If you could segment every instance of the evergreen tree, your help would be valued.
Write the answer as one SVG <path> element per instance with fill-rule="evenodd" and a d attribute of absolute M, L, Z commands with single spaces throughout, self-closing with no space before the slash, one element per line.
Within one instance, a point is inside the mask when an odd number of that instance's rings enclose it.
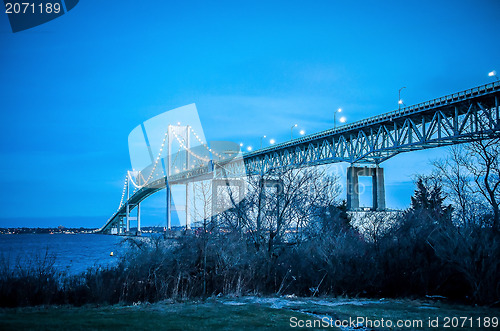
<path fill-rule="evenodd" d="M 410 210 L 415 211 L 423 209 L 428 209 L 429 205 L 429 193 L 426 186 L 424 185 L 423 180 L 422 178 L 419 178 L 416 184 L 417 187 L 415 191 L 413 196 L 411 198 L 411 205 Z"/>
<path fill-rule="evenodd" d="M 409 213 L 414 215 L 423 217 L 432 223 L 451 223 L 451 215 L 452 209 L 451 205 L 445 205 L 444 202 L 446 198 L 443 194 L 442 188 L 439 183 L 435 183 L 431 186 L 425 178 L 420 177 L 417 181 L 416 186 L 417 186 L 414 194 L 411 198 L 411 205 L 409 209 Z"/>

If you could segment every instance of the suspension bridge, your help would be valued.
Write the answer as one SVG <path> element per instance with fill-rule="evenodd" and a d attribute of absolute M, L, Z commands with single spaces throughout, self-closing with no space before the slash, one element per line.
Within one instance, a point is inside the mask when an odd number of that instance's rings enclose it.
<path fill-rule="evenodd" d="M 130 221 L 137 221 L 137 231 L 140 232 L 140 203 L 159 190 L 166 189 L 167 228 L 171 229 L 171 216 L 172 206 L 171 185 L 185 185 L 186 193 L 184 209 L 186 216 L 186 229 L 190 229 L 189 183 L 207 180 L 212 180 L 212 213 L 216 214 L 219 209 L 216 204 L 219 187 L 238 186 L 238 202 L 244 198 L 244 187 L 242 178 L 287 169 L 293 169 L 347 161 L 350 165 L 347 170 L 347 203 L 350 210 L 359 209 L 358 176 L 372 176 L 373 210 L 385 210 L 384 172 L 379 164 L 400 153 L 500 137 L 500 116 L 499 112 L 500 82 L 497 81 L 410 106 L 345 125 L 243 154 L 237 144 L 213 142 L 209 145 L 195 129 L 188 125 L 166 125 L 162 142 L 155 159 L 149 144 L 148 148 L 151 164 L 141 170 L 129 171 L 126 176 L 119 207 L 97 233 L 130 234 Z M 132 216 L 131 211 L 136 208 L 136 216 Z"/>

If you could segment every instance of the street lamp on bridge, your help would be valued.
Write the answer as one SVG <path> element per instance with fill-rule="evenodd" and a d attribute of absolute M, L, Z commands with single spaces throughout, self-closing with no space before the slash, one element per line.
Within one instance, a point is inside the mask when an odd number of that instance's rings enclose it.
<path fill-rule="evenodd" d="M 291 126 L 291 140 L 293 140 L 293 128 L 297 127 L 299 125 L 295 124 Z"/>
<path fill-rule="evenodd" d="M 262 150 L 263 140 L 265 137 L 266 139 L 266 135 L 263 135 L 260 139 L 260 147 Z"/>
<path fill-rule="evenodd" d="M 499 79 L 497 75 L 497 72 L 494 70 L 488 73 L 489 78 L 490 77 L 495 77 L 496 80 L 500 80 Z"/>
<path fill-rule="evenodd" d="M 336 127 L 336 121 L 337 123 L 336 119 L 336 115 L 337 111 L 339 113 L 342 112 L 342 109 L 340 108 L 338 108 L 336 112 L 335 110 L 334 115 L 334 130 Z"/>
<path fill-rule="evenodd" d="M 398 110 L 400 110 L 401 106 L 402 103 L 403 105 L 403 100 L 401 98 L 401 90 L 405 89 L 407 87 L 403 87 L 399 89 L 398 96 Z"/>

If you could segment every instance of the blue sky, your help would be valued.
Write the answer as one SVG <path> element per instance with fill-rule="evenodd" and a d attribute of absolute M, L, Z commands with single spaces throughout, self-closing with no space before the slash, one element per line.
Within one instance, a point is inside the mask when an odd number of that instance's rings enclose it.
<path fill-rule="evenodd" d="M 82 0 L 73 10 L 59 18 L 38 27 L 12 34 L 6 14 L 0 14 L 0 58 L 2 65 L 0 80 L 0 176 L 1 226 L 101 226 L 118 205 L 124 176 L 130 165 L 127 142 L 128 133 L 144 120 L 176 107 L 196 103 L 207 139 L 240 141 L 257 147 L 262 134 L 281 142 L 289 138 L 291 124 L 298 123 L 308 134 L 333 127 L 333 110 L 341 107 L 349 122 L 397 109 L 398 89 L 403 86 L 402 99 L 408 105 L 489 82 L 488 71 L 500 69 L 500 45 L 498 41 L 500 2 L 495 0 L 468 1 L 106 1 Z M 398 155 L 385 163 L 388 207 L 401 208 L 408 204 L 413 189 L 410 176 L 418 171 L 428 171 L 428 161 L 443 155 L 443 149 Z M 144 204 L 144 223 L 161 224 L 162 193 Z"/>

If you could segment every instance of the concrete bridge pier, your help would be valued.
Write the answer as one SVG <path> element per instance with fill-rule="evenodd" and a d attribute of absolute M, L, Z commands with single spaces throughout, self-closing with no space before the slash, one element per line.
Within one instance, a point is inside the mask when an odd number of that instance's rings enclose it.
<path fill-rule="evenodd" d="M 373 206 L 370 208 L 375 211 L 385 210 L 386 207 L 385 202 L 385 196 L 384 175 L 383 168 L 378 167 L 378 164 L 375 168 L 369 167 L 359 167 L 351 166 L 347 168 L 347 206 L 348 210 L 355 210 L 359 209 L 359 176 L 368 176 L 372 178 L 372 186 Z"/>
<path fill-rule="evenodd" d="M 130 206 L 128 203 L 126 206 L 126 233 L 129 233 L 130 231 Z"/>
<path fill-rule="evenodd" d="M 227 189 L 228 193 L 232 195 L 234 191 L 231 191 L 231 187 L 237 187 L 238 191 L 238 201 L 241 200 L 245 193 L 245 184 L 243 180 L 239 179 L 213 179 L 212 182 L 212 195 L 211 199 L 212 221 L 217 221 L 217 215 L 224 210 L 223 206 L 225 203 L 220 196 L 218 192 L 220 187 Z M 232 204 L 231 200 L 228 202 Z M 234 194 L 233 197 L 234 200 Z"/>
<path fill-rule="evenodd" d="M 186 220 L 185 226 L 186 230 L 191 230 L 191 221 L 189 205 L 189 183 L 186 183 L 185 186 L 185 196 L 186 202 L 185 206 Z"/>
<path fill-rule="evenodd" d="M 116 234 L 120 235 L 124 234 L 125 231 L 124 226 L 124 221 L 123 217 L 120 217 L 119 221 L 116 227 Z"/>
<path fill-rule="evenodd" d="M 140 204 L 141 203 L 137 204 L 137 234 L 138 236 L 141 232 L 141 219 L 140 212 L 141 214 L 140 209 Z"/>
<path fill-rule="evenodd" d="M 137 221 L 137 230 L 136 235 L 138 235 L 141 233 L 140 216 L 140 203 L 136 205 L 127 204 L 126 206 L 125 225 L 125 234 L 130 234 L 130 222 L 133 221 Z M 130 211 L 134 206 L 137 207 L 137 213 L 136 217 L 130 216 Z"/>
<path fill-rule="evenodd" d="M 282 200 L 283 190 L 283 180 L 277 179 L 260 179 L 259 205 L 259 213 L 257 217 L 257 233 L 260 239 L 262 224 L 262 220 L 265 215 L 261 212 L 261 208 L 260 204 L 265 203 L 265 189 L 269 187 L 270 188 L 275 188 L 277 197 L 276 205 L 277 231 L 279 234 L 281 226 L 281 223 L 279 219 L 280 209 L 280 201 Z"/>
<path fill-rule="evenodd" d="M 172 201 L 171 190 L 167 182 L 166 184 L 166 215 L 167 231 L 170 231 L 171 229 L 171 217 Z"/>
<path fill-rule="evenodd" d="M 172 227 L 171 220 L 172 208 L 173 210 L 172 203 L 172 193 L 171 189 L 167 183 L 166 188 L 166 213 L 167 231 L 170 231 Z M 185 183 L 185 197 L 186 201 L 185 206 L 185 211 L 186 215 L 185 220 L 185 229 L 190 231 L 191 227 L 191 218 L 189 204 L 189 183 Z M 179 209 L 175 208 L 177 209 L 175 210 L 181 210 Z"/>

